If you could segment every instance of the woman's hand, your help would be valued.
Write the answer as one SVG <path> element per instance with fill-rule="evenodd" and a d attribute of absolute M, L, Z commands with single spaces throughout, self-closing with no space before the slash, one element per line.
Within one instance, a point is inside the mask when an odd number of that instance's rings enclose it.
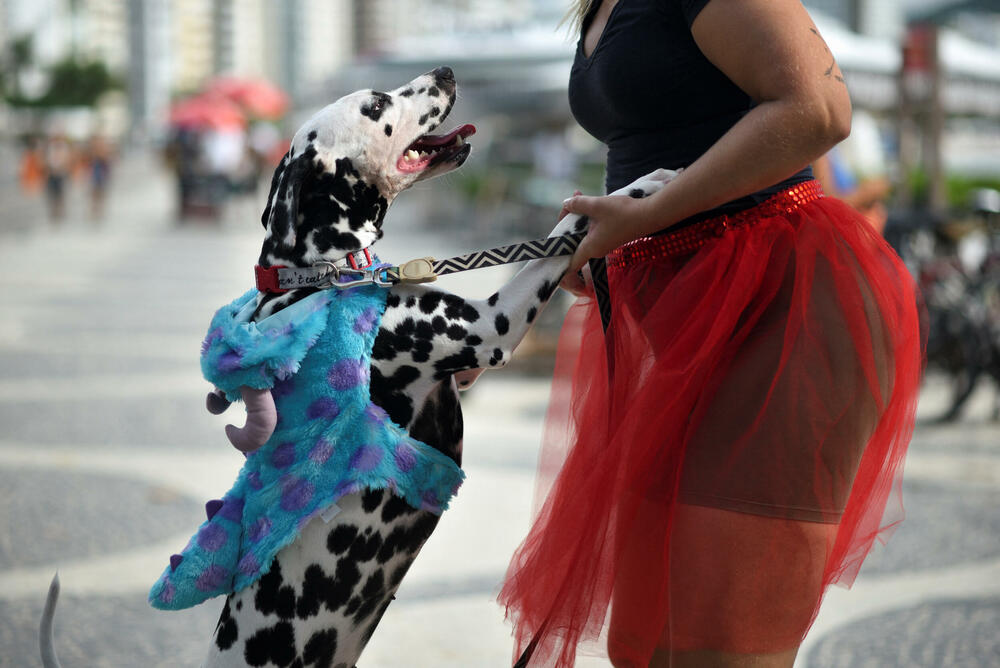
<path fill-rule="evenodd" d="M 590 290 L 590 281 L 582 279 L 577 272 L 583 268 L 589 274 L 589 268 L 584 267 L 590 259 L 603 257 L 623 244 L 645 235 L 658 228 L 655 219 L 655 212 L 648 204 L 647 200 L 621 196 L 603 196 L 599 197 L 575 195 L 564 202 L 563 211 L 589 217 L 588 232 L 579 245 L 571 260 L 570 265 L 561 283 L 561 287 L 579 296 Z"/>

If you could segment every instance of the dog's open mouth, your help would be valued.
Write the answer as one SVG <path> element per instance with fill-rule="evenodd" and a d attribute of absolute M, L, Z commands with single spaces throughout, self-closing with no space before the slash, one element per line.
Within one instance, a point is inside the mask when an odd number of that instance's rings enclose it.
<path fill-rule="evenodd" d="M 464 124 L 443 135 L 437 135 L 429 134 L 423 135 L 410 145 L 397 162 L 397 167 L 401 172 L 410 173 L 422 171 L 433 165 L 469 152 L 470 148 L 465 143 L 464 139 L 476 133 L 476 128 L 470 124 Z"/>

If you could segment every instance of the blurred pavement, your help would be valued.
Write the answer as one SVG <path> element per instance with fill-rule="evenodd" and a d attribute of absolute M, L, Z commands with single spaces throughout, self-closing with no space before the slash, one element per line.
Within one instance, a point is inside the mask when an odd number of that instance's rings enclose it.
<path fill-rule="evenodd" d="M 219 226 L 197 221 L 180 227 L 172 218 L 173 185 L 150 157 L 131 154 L 117 166 L 106 221 L 95 225 L 82 214 L 52 228 L 38 201 L 21 198 L 7 172 L 0 173 L 0 310 L 0 623 L 0 667 L 38 666 L 37 623 L 49 580 L 57 567 L 64 587 L 56 621 L 57 647 L 65 667 L 196 666 L 204 655 L 223 601 L 217 600 L 184 612 L 156 612 L 145 603 L 147 589 L 203 519 L 202 503 L 228 489 L 242 458 L 228 444 L 221 429 L 232 416 L 212 417 L 203 408 L 208 385 L 199 377 L 198 348 L 213 311 L 249 288 L 261 237 L 259 199 L 235 203 Z M 979 388 L 960 424 L 920 426 L 906 466 L 905 500 L 909 517 L 889 544 L 871 556 L 852 592 L 832 590 L 796 665 L 805 667 L 1000 666 L 1000 425 L 987 421 L 992 387 Z M 364 655 L 362 668 L 510 666 L 510 632 L 494 599 L 508 559 L 528 527 L 537 447 L 548 391 L 548 379 L 511 370 L 488 373 L 464 399 L 466 484 L 417 560 Z M 381 256 L 396 259 L 468 251 L 474 242 L 420 219 L 420 200 L 450 192 L 447 179 L 403 195 L 389 212 Z M 471 296 L 487 296 L 505 279 L 506 268 L 452 276 L 447 287 Z M 922 417 L 942 412 L 947 394 L 943 379 L 930 378 L 921 401 Z M 86 212 L 86 198 L 75 192 L 68 210 Z M 584 667 L 606 664 L 581 658 Z"/>

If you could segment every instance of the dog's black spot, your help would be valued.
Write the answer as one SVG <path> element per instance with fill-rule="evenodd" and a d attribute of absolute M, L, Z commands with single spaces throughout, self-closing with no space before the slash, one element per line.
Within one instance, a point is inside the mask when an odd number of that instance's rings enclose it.
<path fill-rule="evenodd" d="M 415 91 L 411 88 L 407 88 L 399 93 L 400 96 L 404 97 L 408 97 L 413 95 Z"/>
<path fill-rule="evenodd" d="M 442 297 L 446 305 L 444 316 L 453 320 L 460 319 L 471 323 L 477 321 L 479 317 L 478 311 L 459 296 L 452 294 L 444 294 Z"/>
<path fill-rule="evenodd" d="M 442 299 L 443 294 L 439 292 L 427 292 L 421 296 L 419 304 L 422 312 L 426 314 L 431 314 L 436 310 Z"/>
<path fill-rule="evenodd" d="M 255 596 L 255 609 L 264 615 L 275 614 L 282 619 L 289 619 L 294 616 L 295 604 L 295 593 L 293 587 L 284 585 L 280 565 L 276 560 L 272 566 L 271 570 L 260 579 L 258 589 Z"/>
<path fill-rule="evenodd" d="M 344 616 L 352 616 L 360 607 L 362 603 L 362 599 L 358 596 L 353 596 L 350 600 L 344 610 Z"/>
<path fill-rule="evenodd" d="M 439 107 L 435 106 L 430 110 L 429 115 L 432 118 L 436 117 L 440 115 L 441 111 Z"/>
<path fill-rule="evenodd" d="M 539 301 L 543 303 L 547 301 L 558 286 L 558 282 L 545 280 L 539 287 L 536 292 L 536 296 L 538 297 Z"/>
<path fill-rule="evenodd" d="M 354 621 L 356 625 L 362 622 L 376 611 L 382 603 L 385 595 L 385 584 L 383 571 L 379 569 L 369 577 L 364 586 L 361 593 L 362 599 L 362 603 L 354 616 Z"/>
<path fill-rule="evenodd" d="M 509 321 L 507 317 L 502 313 L 498 313 L 495 318 L 495 329 L 499 335 L 505 335 L 509 330 Z"/>
<path fill-rule="evenodd" d="M 437 380 L 443 380 L 456 371 L 466 369 L 476 368 L 478 366 L 475 353 L 475 349 L 471 346 L 466 346 L 460 351 L 451 355 L 442 358 L 434 363 L 435 372 L 434 377 Z"/>
<path fill-rule="evenodd" d="M 384 127 L 384 132 L 386 136 L 391 136 L 393 131 L 392 125 L 388 124 L 387 123 Z"/>
<path fill-rule="evenodd" d="M 371 513 L 375 511 L 382 502 L 384 491 L 381 489 L 373 489 L 369 488 L 362 494 L 362 507 L 365 513 Z"/>
<path fill-rule="evenodd" d="M 419 550 L 429 537 L 438 523 L 439 517 L 430 513 L 426 513 L 418 518 L 408 533 L 408 544 L 406 547 L 407 553 L 414 554 Z"/>
<path fill-rule="evenodd" d="M 387 295 L 386 304 L 386 308 L 393 308 L 398 307 L 401 301 L 401 296 L 395 293 L 391 292 Z"/>
<path fill-rule="evenodd" d="M 448 329 L 448 325 L 446 319 L 441 316 L 435 316 L 431 321 L 434 332 L 439 335 L 444 333 Z"/>
<path fill-rule="evenodd" d="M 249 666 L 265 666 L 270 662 L 278 666 L 288 666 L 295 658 L 294 628 L 286 620 L 269 627 L 265 627 L 259 630 L 247 640 L 244 653 L 244 659 Z"/>
<path fill-rule="evenodd" d="M 470 346 L 478 346 L 482 344 L 482 338 L 477 335 L 471 335 L 466 338 L 466 344 Z"/>
<path fill-rule="evenodd" d="M 406 527 L 395 527 L 384 540 L 376 558 L 380 564 L 384 564 L 400 551 L 400 545 L 404 542 L 406 535 Z"/>
<path fill-rule="evenodd" d="M 376 533 L 366 537 L 360 536 L 357 538 L 352 546 L 347 558 L 356 563 L 361 563 L 372 560 L 375 557 L 382 545 L 382 539 L 380 534 Z"/>
<path fill-rule="evenodd" d="M 383 603 L 372 619 L 362 636 L 361 640 L 362 644 L 366 644 L 373 634 L 385 612 L 395 597 L 388 597 Z"/>
<path fill-rule="evenodd" d="M 634 188 L 629 191 L 628 195 L 632 198 L 642 198 L 646 195 L 643 190 L 639 188 Z"/>
<path fill-rule="evenodd" d="M 381 516 L 382 522 L 387 524 L 402 516 L 417 512 L 406 501 L 396 495 L 392 495 L 383 507 Z"/>
<path fill-rule="evenodd" d="M 241 611 L 243 606 L 242 600 L 238 600 L 235 606 L 235 607 L 237 611 Z"/>
<path fill-rule="evenodd" d="M 357 535 L 358 531 L 356 526 L 351 525 L 340 525 L 329 532 L 327 539 L 327 550 L 333 554 L 340 554 L 346 551 Z"/>
<path fill-rule="evenodd" d="M 527 313 L 527 317 L 526 319 L 528 323 L 532 323 L 535 318 L 537 314 L 537 310 L 536 307 L 532 306 Z"/>
<path fill-rule="evenodd" d="M 417 321 L 414 336 L 419 339 L 429 340 L 433 338 L 435 334 L 433 326 L 430 321 L 422 320 L 418 322 Z"/>
<path fill-rule="evenodd" d="M 488 298 L 487 302 L 490 307 L 495 306 L 499 298 L 499 293 L 495 292 Z"/>
<path fill-rule="evenodd" d="M 222 611 L 219 622 L 216 629 L 216 634 L 215 641 L 218 648 L 223 651 L 228 650 L 235 643 L 238 638 L 238 627 L 230 612 L 230 599 L 227 598 Z"/>
<path fill-rule="evenodd" d="M 416 298 L 413 296 L 409 296 L 406 301 L 405 303 L 406 307 L 411 308 L 415 306 L 416 302 Z"/>
<path fill-rule="evenodd" d="M 299 619 L 306 619 L 318 615 L 321 599 L 326 599 L 332 582 L 325 574 L 321 567 L 317 564 L 310 564 L 306 569 L 303 576 L 303 591 L 296 603 L 296 614 Z"/>
<path fill-rule="evenodd" d="M 436 449 L 450 458 L 457 464 L 461 465 L 461 443 L 463 432 L 462 415 L 457 393 L 453 391 L 450 383 L 440 383 L 437 388 L 427 399 L 418 415 L 410 426 L 410 436 Z M 441 379 L 447 379 L 452 374 L 444 373 Z M 467 368 L 479 365 L 474 362 Z"/>
<path fill-rule="evenodd" d="M 429 360 L 431 352 L 433 351 L 433 345 L 431 341 L 427 339 L 419 339 L 414 342 L 413 349 L 411 353 L 411 357 L 415 363 L 423 363 Z"/>
<path fill-rule="evenodd" d="M 330 668 L 337 649 L 337 632 L 335 628 L 331 628 L 315 632 L 306 643 L 302 658 L 306 665 L 315 665 L 319 668 Z"/>
<path fill-rule="evenodd" d="M 369 118 L 373 121 L 379 121 L 386 108 L 392 105 L 391 97 L 387 94 L 373 91 L 372 96 L 372 100 L 363 104 L 360 110 L 361 114 Z"/>
<path fill-rule="evenodd" d="M 389 582 L 391 587 L 397 587 L 402 581 L 408 571 L 410 564 L 406 563 L 396 568 L 390 578 Z"/>
<path fill-rule="evenodd" d="M 438 88 L 434 86 L 431 87 L 427 89 L 427 94 L 430 96 L 438 96 L 440 92 Z"/>
<path fill-rule="evenodd" d="M 418 125 L 423 125 L 427 123 L 428 118 L 428 114 L 422 114 L 418 120 Z"/>
<path fill-rule="evenodd" d="M 309 141 L 313 141 L 317 138 L 318 134 L 317 131 L 313 130 L 308 133 L 307 138 Z"/>
<path fill-rule="evenodd" d="M 361 579 L 361 574 L 355 563 L 348 558 L 341 558 L 338 562 L 333 586 L 330 591 L 326 604 L 331 611 L 335 610 L 346 604 L 350 597 L 352 592 Z"/>
<path fill-rule="evenodd" d="M 318 564 L 312 564 L 307 567 L 303 580 L 303 593 L 297 601 L 296 612 L 300 620 L 318 615 L 321 602 L 331 612 L 338 610 L 347 603 L 361 576 L 356 564 L 349 557 L 338 560 L 334 577 L 329 577 Z"/>
<path fill-rule="evenodd" d="M 499 362 L 503 360 L 504 356 L 503 351 L 499 348 L 495 348 L 493 351 L 491 361 L 494 365 Z"/>
<path fill-rule="evenodd" d="M 386 378 L 376 367 L 372 367 L 370 385 L 370 395 L 373 402 L 385 410 L 393 421 L 397 424 L 406 426 L 410 422 L 413 416 L 413 410 L 412 399 L 406 394 L 406 390 L 409 385 L 420 378 L 421 372 L 416 367 L 409 365 L 402 365 Z M 385 330 L 380 330 L 380 337 Z"/>
<path fill-rule="evenodd" d="M 423 94 L 426 90 L 426 87 L 418 89 L 417 93 L 419 94 Z"/>
<path fill-rule="evenodd" d="M 449 339 L 454 340 L 459 340 L 464 339 L 467 334 L 467 330 L 463 327 L 458 324 L 453 324 L 447 328 L 447 335 Z"/>

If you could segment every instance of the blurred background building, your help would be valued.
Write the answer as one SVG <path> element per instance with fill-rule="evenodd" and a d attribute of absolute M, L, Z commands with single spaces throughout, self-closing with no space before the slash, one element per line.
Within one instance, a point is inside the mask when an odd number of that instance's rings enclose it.
<path fill-rule="evenodd" d="M 171 105 L 199 93 L 218 76 L 273 82 L 291 98 L 287 114 L 271 119 L 285 136 L 310 112 L 353 88 L 390 86 L 445 62 L 455 68 L 463 85 L 462 118 L 481 125 L 480 146 L 494 151 L 493 169 L 512 162 L 534 165 L 539 143 L 550 145 L 559 137 L 568 165 L 560 169 L 552 189 L 532 183 L 527 197 L 546 205 L 559 200 L 555 190 L 577 185 L 600 188 L 601 148 L 574 127 L 564 93 L 575 41 L 558 25 L 568 5 L 562 0 L 513 0 L 501 3 L 484 0 L 0 0 L 0 39 L 3 45 L 3 131 L 8 142 L 57 128 L 80 140 L 97 131 L 127 145 L 159 144 L 171 136 Z M 1000 15 L 995 0 L 810 0 L 806 2 L 845 72 L 855 106 L 875 128 L 879 146 L 859 151 L 868 155 L 855 169 L 879 169 L 892 178 L 898 203 L 908 206 L 917 201 L 940 211 L 962 197 L 964 186 L 949 185 L 949 178 L 984 181 L 1000 175 Z M 65 90 L 67 78 L 86 90 Z M 523 170 L 515 163 L 512 183 Z M 553 159 L 541 168 L 553 172 Z"/>

